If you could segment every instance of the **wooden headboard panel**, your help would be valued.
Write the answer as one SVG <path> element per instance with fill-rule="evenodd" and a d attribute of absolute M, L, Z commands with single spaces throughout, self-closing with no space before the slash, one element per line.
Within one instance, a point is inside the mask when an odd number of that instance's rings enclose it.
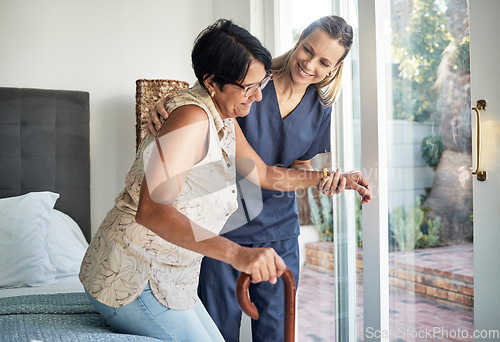
<path fill-rule="evenodd" d="M 88 241 L 91 237 L 90 216 L 90 168 L 89 145 L 89 93 L 80 91 L 50 90 L 14 88 L 0 88 L 0 198 L 11 197 L 34 191 L 51 191 L 61 194 L 54 207 L 71 216 L 79 225 Z"/>

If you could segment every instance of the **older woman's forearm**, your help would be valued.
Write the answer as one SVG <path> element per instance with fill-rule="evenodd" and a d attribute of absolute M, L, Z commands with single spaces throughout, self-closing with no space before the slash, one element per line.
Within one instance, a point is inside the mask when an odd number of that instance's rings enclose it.
<path fill-rule="evenodd" d="M 143 206 L 137 211 L 136 218 L 136 222 L 144 226 L 165 240 L 181 247 L 224 262 L 231 264 L 239 252 L 240 246 L 229 240 L 215 234 L 191 221 L 170 204 L 153 204 Z"/>
<path fill-rule="evenodd" d="M 142 191 L 147 191 L 147 185 L 144 181 L 141 190 L 142 204 L 140 200 L 136 218 L 136 222 L 146 227 L 165 240 L 184 248 L 229 264 L 238 270 L 251 275 L 253 282 L 268 281 L 275 283 L 286 267 L 285 263 L 272 248 L 251 248 L 243 247 L 221 236 L 215 234 L 203 228 L 191 221 L 170 204 L 161 204 L 153 201 Z"/>
<path fill-rule="evenodd" d="M 144 226 L 165 240 L 179 246 L 204 255 L 226 262 L 231 261 L 237 251 L 238 245 L 213 233 L 190 220 L 176 209 L 172 204 L 157 203 L 149 197 L 147 181 L 145 179 L 142 185 L 139 204 L 136 215 L 136 222 Z"/>
<path fill-rule="evenodd" d="M 323 171 L 304 170 L 300 170 L 288 168 L 283 168 L 275 166 L 267 166 L 265 173 L 261 178 L 261 186 L 262 188 L 280 191 L 293 191 L 312 187 L 316 187 L 323 178 Z"/>

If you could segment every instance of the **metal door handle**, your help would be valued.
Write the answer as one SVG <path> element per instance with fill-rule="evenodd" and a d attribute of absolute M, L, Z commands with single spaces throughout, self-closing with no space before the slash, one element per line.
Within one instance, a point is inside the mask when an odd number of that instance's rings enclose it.
<path fill-rule="evenodd" d="M 477 106 L 472 108 L 476 112 L 477 116 L 477 147 L 476 170 L 471 173 L 477 176 L 477 181 L 486 181 L 486 171 L 480 170 L 481 158 L 482 139 L 481 132 L 481 125 L 480 114 L 479 110 L 486 110 L 486 100 L 477 100 Z"/>

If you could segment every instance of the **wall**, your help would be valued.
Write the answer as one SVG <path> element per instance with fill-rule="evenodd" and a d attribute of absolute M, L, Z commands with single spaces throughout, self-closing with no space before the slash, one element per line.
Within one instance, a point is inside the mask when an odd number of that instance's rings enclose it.
<path fill-rule="evenodd" d="M 235 23 L 250 30 L 251 22 L 251 6 L 254 1 L 250 0 L 212 0 L 213 5 L 212 6 L 214 16 L 214 20 L 221 18 L 231 19 Z"/>
<path fill-rule="evenodd" d="M 434 170 L 426 164 L 422 157 L 421 146 L 422 140 L 433 133 L 433 126 L 429 123 L 421 123 L 398 120 L 388 120 L 388 172 L 389 212 L 391 213 L 395 207 L 402 206 L 409 209 L 419 197 L 425 194 L 425 188 L 432 188 L 434 177 Z"/>
<path fill-rule="evenodd" d="M 85 0 L 1 0 L 0 5 L 0 87 L 14 87 L 81 90 L 90 92 L 91 187 L 92 232 L 96 231 L 119 191 L 123 188 L 124 177 L 133 160 L 135 149 L 135 80 L 141 78 L 167 78 L 184 80 L 192 84 L 195 80 L 190 63 L 190 54 L 193 42 L 200 31 L 218 18 L 228 18 L 259 36 L 264 36 L 263 11 L 256 17 L 251 15 L 264 6 L 264 0 L 142 0 Z"/>
<path fill-rule="evenodd" d="M 0 87 L 17 87 L 82 90 L 90 93 L 91 180 L 92 228 L 94 233 L 112 204 L 116 195 L 123 187 L 124 176 L 131 164 L 135 150 L 135 80 L 141 78 L 166 78 L 181 79 L 193 83 L 194 77 L 190 64 L 190 53 L 193 41 L 199 32 L 213 21 L 211 1 L 199 0 L 168 1 L 154 0 L 105 0 L 70 1 L 66 0 L 1 0 L 0 5 Z"/>

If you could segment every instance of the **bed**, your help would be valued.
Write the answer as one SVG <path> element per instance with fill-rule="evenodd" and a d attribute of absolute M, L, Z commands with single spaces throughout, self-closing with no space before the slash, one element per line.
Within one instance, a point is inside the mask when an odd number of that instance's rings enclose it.
<path fill-rule="evenodd" d="M 90 169 L 89 146 L 89 96 L 88 92 L 76 91 L 13 88 L 0 88 L 0 340 L 8 341 L 158 341 L 150 338 L 113 333 L 102 317 L 92 307 L 77 277 L 81 261 L 91 237 L 90 222 Z"/>

